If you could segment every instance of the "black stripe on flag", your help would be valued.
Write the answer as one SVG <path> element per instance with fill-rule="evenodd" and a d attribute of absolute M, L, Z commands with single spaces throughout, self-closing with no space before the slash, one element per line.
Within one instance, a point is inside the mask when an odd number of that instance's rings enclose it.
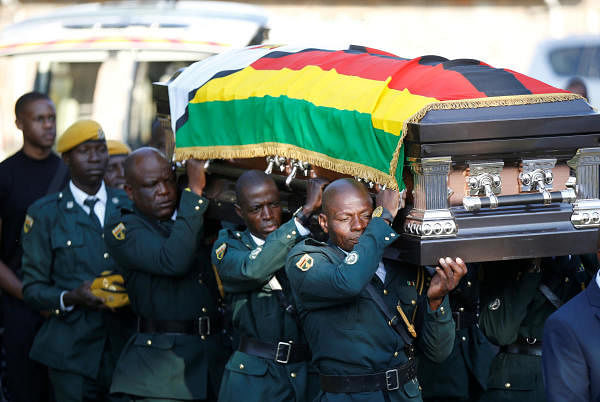
<path fill-rule="evenodd" d="M 458 72 L 474 86 L 478 90 L 484 93 L 489 97 L 496 96 L 519 95 L 531 94 L 531 91 L 524 86 L 513 74 L 503 69 L 497 69 L 480 63 L 479 61 L 470 59 L 458 59 L 445 62 L 443 64 L 444 69 Z"/>

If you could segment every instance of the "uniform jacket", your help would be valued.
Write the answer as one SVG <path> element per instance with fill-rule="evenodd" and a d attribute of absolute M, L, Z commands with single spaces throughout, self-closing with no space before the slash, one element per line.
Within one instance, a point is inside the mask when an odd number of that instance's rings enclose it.
<path fill-rule="evenodd" d="M 105 235 L 107 246 L 117 262 L 123 275 L 133 311 L 141 318 L 160 320 L 196 320 L 201 316 L 208 316 L 213 323 L 220 319 L 218 308 L 218 292 L 215 279 L 206 254 L 202 252 L 201 235 L 208 200 L 188 191 L 183 191 L 176 220 L 161 221 L 145 216 L 136 209 L 132 210 L 124 209 L 106 226 Z M 205 399 L 210 380 L 212 389 L 217 390 L 225 359 L 220 330 L 203 338 L 198 334 L 135 333 L 125 347 L 115 369 L 111 391 L 133 395 L 158 398 Z"/>
<path fill-rule="evenodd" d="M 398 303 L 410 318 L 417 306 L 418 336 L 416 343 L 418 349 L 435 362 L 442 361 L 450 354 L 454 340 L 454 325 L 447 296 L 436 311 L 431 311 L 426 299 L 417 297 L 416 282 L 417 268 L 384 261 L 387 271 L 384 284 L 375 274 L 385 248 L 397 238 L 397 234 L 380 218 L 373 218 L 348 257 L 334 245 L 309 239 L 300 243 L 291 251 L 286 264 L 286 270 L 304 325 L 304 330 L 312 350 L 313 360 L 320 373 L 332 375 L 354 375 L 381 372 L 405 364 L 409 360 L 404 351 L 405 344 L 400 336 L 388 324 L 386 318 L 366 292 L 365 287 L 370 281 L 380 291 L 389 308 L 394 312 Z M 383 391 L 369 393 L 349 394 L 321 393 L 318 400 L 325 401 L 384 401 Z M 411 381 L 388 394 L 391 401 L 421 400 L 418 381 Z"/>
<path fill-rule="evenodd" d="M 541 283 L 545 284 L 564 302 L 572 298 L 588 283 L 589 276 L 583 263 L 588 261 L 584 258 L 563 256 L 565 257 L 545 258 L 541 260 L 541 272 L 535 273 L 526 272 L 532 262 L 525 260 L 497 262 L 486 264 L 484 275 L 484 287 L 482 288 L 480 326 L 490 341 L 498 346 L 527 341 L 534 343 L 541 341 L 545 321 L 556 309 L 539 289 Z M 507 393 L 506 398 L 517 401 L 523 399 L 523 393 L 512 391 L 528 391 L 532 393 L 527 396 L 532 402 L 545 400 L 543 386 L 541 358 L 537 356 L 504 353 L 500 352 L 493 361 L 488 382 L 488 394 L 484 395 L 483 400 L 496 400 L 489 395 L 499 392 Z"/>
<path fill-rule="evenodd" d="M 132 323 L 124 321 L 128 316 L 76 307 L 70 312 L 60 312 L 60 295 L 62 291 L 76 289 L 84 281 L 91 281 L 103 271 L 115 269 L 115 264 L 104 243 L 102 229 L 94 224 L 87 214 L 75 201 L 68 186 L 61 192 L 43 197 L 30 206 L 25 222 L 23 236 L 23 290 L 25 302 L 37 310 L 49 310 L 55 313 L 42 325 L 36 337 L 30 353 L 31 358 L 52 368 L 81 374 L 96 379 L 107 338 L 117 354 L 120 348 L 131 333 Z M 123 191 L 107 187 L 107 198 L 105 222 L 118 213 L 118 208 L 130 203 Z"/>
<path fill-rule="evenodd" d="M 219 233 L 219 237 L 214 246 L 211 258 L 218 270 L 227 298 L 233 309 L 233 326 L 237 335 L 257 339 L 274 345 L 281 341 L 305 345 L 306 341 L 291 313 L 284 312 L 276 295 L 269 282 L 277 273 L 277 279 L 282 287 L 288 301 L 292 301 L 287 278 L 283 269 L 288 252 L 302 237 L 298 232 L 294 219 L 292 219 L 267 236 L 265 243 L 261 246 L 256 245 L 248 230 L 242 232 L 224 229 Z M 312 401 L 318 390 L 316 372 L 308 361 L 284 364 L 235 351 L 227 364 L 219 397 L 220 401 L 290 401 Z"/>
<path fill-rule="evenodd" d="M 419 378 L 423 391 L 424 398 L 456 398 L 474 400 L 481 391 L 486 389 L 490 366 L 493 359 L 496 354 L 496 350 L 485 337 L 475 321 L 474 325 L 459 328 L 458 314 L 472 314 L 476 319 L 479 309 L 480 283 L 479 278 L 479 264 L 469 264 L 467 273 L 456 288 L 449 295 L 454 318 L 457 326 L 454 346 L 451 354 L 444 362 L 436 363 L 424 356 L 420 356 L 419 363 Z M 448 373 L 443 376 L 439 373 Z"/>
<path fill-rule="evenodd" d="M 576 296 L 549 317 L 544 328 L 543 347 L 543 364 L 546 394 L 549 402 L 557 402 L 568 401 L 577 402 L 600 401 L 600 341 L 600 289 L 594 278 L 585 291 Z"/>

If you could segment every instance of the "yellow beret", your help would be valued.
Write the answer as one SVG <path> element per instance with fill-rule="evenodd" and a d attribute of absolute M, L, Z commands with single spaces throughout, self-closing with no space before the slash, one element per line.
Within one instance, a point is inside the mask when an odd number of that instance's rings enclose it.
<path fill-rule="evenodd" d="M 90 120 L 80 120 L 73 124 L 68 128 L 65 131 L 59 138 L 57 142 L 57 152 L 62 153 L 67 152 L 82 143 L 91 140 L 104 140 L 105 136 L 101 126 L 96 121 Z"/>
<path fill-rule="evenodd" d="M 129 146 L 119 141 L 113 140 L 107 140 L 106 143 L 107 143 L 108 153 L 110 155 L 127 155 L 131 153 L 131 150 Z"/>

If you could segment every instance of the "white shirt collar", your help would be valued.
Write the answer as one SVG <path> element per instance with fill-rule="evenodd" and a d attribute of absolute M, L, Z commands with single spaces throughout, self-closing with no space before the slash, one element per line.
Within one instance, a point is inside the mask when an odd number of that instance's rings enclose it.
<path fill-rule="evenodd" d="M 600 287 L 600 271 L 599 269 L 596 275 L 596 279 L 595 277 L 597 285 Z"/>
<path fill-rule="evenodd" d="M 265 240 L 260 238 L 259 238 L 251 233 L 250 234 L 253 240 L 256 244 L 258 246 L 262 246 L 265 242 Z"/>
<path fill-rule="evenodd" d="M 84 205 L 84 201 L 88 198 L 93 197 L 99 199 L 94 206 L 94 211 L 96 215 L 97 215 L 102 226 L 104 225 L 104 221 L 106 208 L 107 198 L 107 191 L 103 180 L 99 189 L 95 194 L 91 195 L 78 188 L 71 179 L 69 183 L 69 187 L 73 196 L 75 202 L 87 213 L 90 211 L 88 206 Z"/>

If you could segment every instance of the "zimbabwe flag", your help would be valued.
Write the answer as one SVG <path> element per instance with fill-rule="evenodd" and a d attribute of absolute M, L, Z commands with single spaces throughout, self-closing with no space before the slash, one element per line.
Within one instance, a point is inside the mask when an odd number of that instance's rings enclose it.
<path fill-rule="evenodd" d="M 437 56 L 425 56 L 412 59 L 405 59 L 375 49 L 353 46 L 346 50 L 336 50 L 260 45 L 220 54 L 193 64 L 168 85 L 172 120 L 176 137 L 176 158 L 180 160 L 190 157 L 206 159 L 245 158 L 276 155 L 299 159 L 324 168 L 371 180 L 392 188 L 403 188 L 402 177 L 403 155 L 402 142 L 407 122 L 419 122 L 430 109 L 464 109 L 573 100 L 576 96 L 511 70 L 494 68 L 484 63 L 471 59 L 450 60 Z"/>

